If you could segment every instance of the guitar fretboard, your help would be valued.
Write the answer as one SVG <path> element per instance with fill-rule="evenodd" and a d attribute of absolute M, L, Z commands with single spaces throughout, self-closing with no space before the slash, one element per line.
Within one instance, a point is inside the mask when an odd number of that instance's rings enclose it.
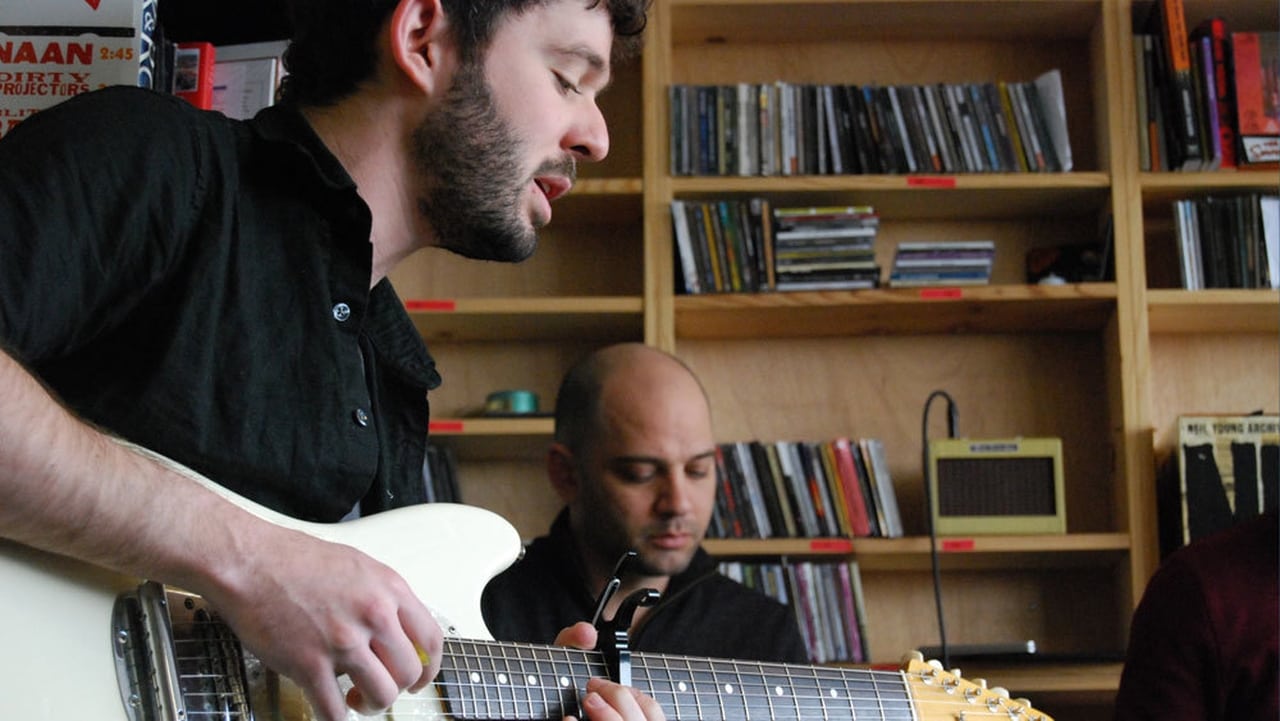
<path fill-rule="evenodd" d="M 901 673 L 632 653 L 631 658 L 633 686 L 657 700 L 671 721 L 729 721 L 822 719 L 826 721 L 886 721 L 915 719 L 908 687 Z M 589 677 L 608 675 L 601 653 L 546 646 L 450 639 L 446 642 L 444 662 L 436 685 L 452 716 L 463 721 L 502 719 L 509 721 L 557 720 L 566 714 L 582 717 L 578 699 Z"/>

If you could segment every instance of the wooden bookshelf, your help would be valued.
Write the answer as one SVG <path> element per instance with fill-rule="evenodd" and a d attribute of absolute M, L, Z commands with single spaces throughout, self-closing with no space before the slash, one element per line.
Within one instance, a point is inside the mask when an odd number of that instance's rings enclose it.
<path fill-rule="evenodd" d="M 586 166 L 577 190 L 561 202 L 534 258 L 516 267 L 473 263 L 438 253 L 421 253 L 392 277 L 414 316 L 446 381 L 431 397 L 434 439 L 459 451 L 464 500 L 505 514 L 526 538 L 543 533 L 558 507 L 543 470 L 549 418 L 487 419 L 471 415 L 489 391 L 507 388 L 533 389 L 549 411 L 561 373 L 579 355 L 614 340 L 641 340 L 676 353 L 695 369 L 708 387 L 721 440 L 877 437 L 885 441 L 908 536 L 900 539 L 709 540 L 707 549 L 723 558 L 856 558 L 863 573 L 873 662 L 892 663 L 909 648 L 936 643 L 919 451 L 922 404 L 933 389 L 946 389 L 958 400 L 961 434 L 976 437 L 1048 435 L 1063 438 L 1068 504 L 1066 535 L 940 538 L 944 599 L 954 644 L 1035 638 L 1043 649 L 1078 662 L 1003 663 L 964 671 L 1025 695 L 1060 721 L 1105 717 L 1118 682 L 1130 613 L 1156 563 L 1154 474 L 1172 444 L 1170 431 L 1179 412 L 1280 408 L 1280 296 L 1274 291 L 1182 291 L 1169 279 L 1165 262 L 1172 200 L 1208 193 L 1278 189 L 1274 172 L 1139 173 L 1131 42 L 1140 1 L 1118 0 L 656 0 L 642 61 L 621 70 L 602 103 L 611 126 L 612 157 L 600 166 Z M 673 177 L 669 165 L 667 90 L 671 85 L 774 82 L 874 84 L 1028 80 L 1053 67 L 1062 71 L 1075 169 L 1068 173 L 761 177 Z M 998 248 L 991 286 L 961 288 L 677 296 L 669 201 L 757 197 L 778 205 L 871 204 L 882 215 L 876 258 L 886 267 L 897 240 L 994 239 Z M 1114 281 L 1047 286 L 1026 285 L 1022 257 L 1032 248 L 1094 240 L 1109 217 L 1114 225 Z M 1189 26 L 1216 12 L 1251 30 L 1280 28 L 1276 5 L 1262 0 L 1186 0 Z"/>

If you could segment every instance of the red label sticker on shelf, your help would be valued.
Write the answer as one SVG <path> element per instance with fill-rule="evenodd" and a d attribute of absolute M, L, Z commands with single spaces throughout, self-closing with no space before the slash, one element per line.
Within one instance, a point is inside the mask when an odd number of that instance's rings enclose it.
<path fill-rule="evenodd" d="M 405 301 L 405 306 L 408 311 L 415 311 L 451 312 L 456 310 L 456 301 L 449 299 L 411 299 Z"/>
<path fill-rule="evenodd" d="M 924 300 L 947 300 L 958 299 L 963 296 L 963 289 L 955 287 L 949 287 L 947 288 L 930 288 L 922 289 L 919 293 L 919 297 Z"/>
<path fill-rule="evenodd" d="M 917 176 L 909 176 L 907 179 L 907 186 L 912 187 L 953 188 L 957 185 L 955 177 Z"/>
<path fill-rule="evenodd" d="M 464 431 L 464 421 L 458 420 L 434 420 L 429 422 L 429 432 L 440 433 L 460 433 Z"/>
<path fill-rule="evenodd" d="M 942 552 L 953 552 L 972 551 L 975 547 L 975 540 L 971 539 L 944 539 L 940 544 Z"/>
<path fill-rule="evenodd" d="M 810 551 L 815 552 L 826 552 L 845 553 L 852 552 L 853 548 L 853 542 L 847 539 L 815 539 L 810 542 Z"/>

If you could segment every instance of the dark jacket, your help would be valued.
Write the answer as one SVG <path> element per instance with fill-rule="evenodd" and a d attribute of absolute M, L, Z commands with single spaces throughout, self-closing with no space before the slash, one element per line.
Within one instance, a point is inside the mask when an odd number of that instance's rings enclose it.
<path fill-rule="evenodd" d="M 1280 515 L 1273 509 L 1263 515 L 1194 542 L 1169 556 L 1152 577 L 1133 616 L 1127 657 L 1116 700 L 1115 721 L 1274 721 L 1280 717 L 1280 530 Z"/>
<path fill-rule="evenodd" d="M 743 660 L 806 663 L 808 658 L 791 608 L 718 573 L 715 561 L 700 548 L 685 571 L 672 577 L 668 588 L 629 642 L 631 650 L 676 655 L 727 658 Z M 482 613 L 494 640 L 551 643 L 560 630 L 576 621 L 590 620 L 599 589 L 588 589 L 569 528 L 567 511 L 560 512 L 548 535 L 534 539 L 521 559 L 490 582 L 482 596 Z"/>

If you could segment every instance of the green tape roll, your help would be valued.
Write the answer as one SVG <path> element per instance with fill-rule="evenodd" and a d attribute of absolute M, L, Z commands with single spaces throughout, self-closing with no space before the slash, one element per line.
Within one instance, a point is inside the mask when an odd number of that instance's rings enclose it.
<path fill-rule="evenodd" d="M 537 413 L 539 408 L 539 400 L 536 393 L 526 390 L 503 390 L 490 393 L 486 398 L 484 409 L 486 413 L 495 414 L 530 414 Z"/>

